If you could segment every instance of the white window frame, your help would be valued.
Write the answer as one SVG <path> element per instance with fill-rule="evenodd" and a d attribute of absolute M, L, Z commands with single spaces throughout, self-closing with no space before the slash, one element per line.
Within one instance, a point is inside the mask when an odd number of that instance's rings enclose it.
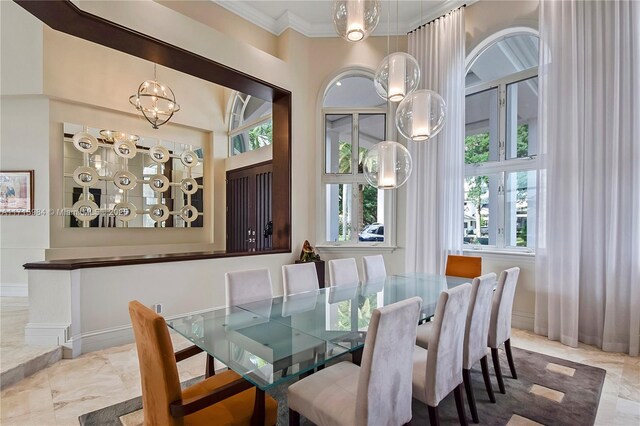
<path fill-rule="evenodd" d="M 472 164 L 465 164 L 465 180 L 469 177 L 497 174 L 498 176 L 496 211 L 489 213 L 495 215 L 495 219 L 491 216 L 491 220 L 497 224 L 496 245 L 486 245 L 463 243 L 463 250 L 488 251 L 506 251 L 513 252 L 534 253 L 533 247 L 506 246 L 505 228 L 506 224 L 506 207 L 505 186 L 507 174 L 513 172 L 523 172 L 534 171 L 538 169 L 537 155 L 510 159 L 506 159 L 507 103 L 507 85 L 533 78 L 538 76 L 538 66 L 492 81 L 471 86 L 465 89 L 465 102 L 467 96 L 493 89 L 497 89 L 498 115 L 498 152 L 498 160 Z"/>
<path fill-rule="evenodd" d="M 385 114 L 385 140 L 394 137 L 395 127 L 393 122 L 394 110 L 390 112 L 386 107 L 364 108 L 348 108 L 322 107 L 324 98 L 329 88 L 339 80 L 350 76 L 365 75 L 373 80 L 374 74 L 371 70 L 359 69 L 352 69 L 341 72 L 326 85 L 319 100 L 319 113 L 318 157 L 319 172 L 317 206 L 316 246 L 326 251 L 372 250 L 393 251 L 396 247 L 396 191 L 392 190 L 381 191 L 384 204 L 384 241 L 378 242 L 367 242 L 358 240 L 359 231 L 357 224 L 352 223 L 350 241 L 327 241 L 327 197 L 326 184 L 368 184 L 364 174 L 358 174 L 359 128 L 358 118 L 360 114 Z M 326 128 L 325 115 L 348 114 L 353 115 L 352 128 L 352 140 L 351 173 L 326 173 Z M 357 191 L 352 191 L 352 217 L 358 217 L 359 207 Z"/>
<path fill-rule="evenodd" d="M 244 112 L 248 102 L 248 100 L 251 95 L 244 95 L 248 97 L 245 99 L 240 98 L 241 92 L 236 92 L 231 101 L 231 106 L 229 114 L 229 119 L 228 140 L 227 147 L 228 151 L 227 156 L 230 157 L 243 154 L 244 153 L 234 154 L 232 144 L 233 137 L 253 128 L 272 121 L 272 113 L 247 122 L 243 122 L 239 127 L 232 129 L 234 111 L 236 103 L 240 101 L 243 103 L 240 115 L 244 117 Z"/>

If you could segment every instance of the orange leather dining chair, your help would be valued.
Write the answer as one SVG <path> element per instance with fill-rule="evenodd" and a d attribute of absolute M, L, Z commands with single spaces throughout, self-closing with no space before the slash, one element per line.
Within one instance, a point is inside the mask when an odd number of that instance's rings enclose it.
<path fill-rule="evenodd" d="M 480 257 L 449 255 L 447 259 L 446 270 L 445 275 L 468 278 L 472 279 L 480 276 L 482 268 L 482 258 Z"/>
<path fill-rule="evenodd" d="M 181 390 L 177 367 L 177 362 L 202 351 L 194 346 L 174 354 L 171 340 L 165 319 L 137 301 L 133 301 L 128 304 L 135 337 L 141 374 L 144 421 L 145 426 L 204 425 L 250 425 L 256 397 L 256 389 L 239 375 L 230 370 L 209 377 L 198 383 Z M 275 425 L 277 420 L 277 401 L 265 394 L 265 425 Z"/>

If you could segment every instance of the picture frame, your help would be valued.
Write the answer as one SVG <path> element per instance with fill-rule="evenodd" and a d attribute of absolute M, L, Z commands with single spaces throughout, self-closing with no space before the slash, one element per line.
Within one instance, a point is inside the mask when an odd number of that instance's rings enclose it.
<path fill-rule="evenodd" d="M 0 171 L 0 215 L 34 215 L 34 170 L 20 170 L 18 171 Z"/>

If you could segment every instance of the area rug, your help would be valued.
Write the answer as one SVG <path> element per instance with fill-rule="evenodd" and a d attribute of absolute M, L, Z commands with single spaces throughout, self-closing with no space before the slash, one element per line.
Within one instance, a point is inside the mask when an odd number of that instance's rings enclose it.
<path fill-rule="evenodd" d="M 506 390 L 505 395 L 499 393 L 491 362 L 490 366 L 491 376 L 497 403 L 491 404 L 487 395 L 479 366 L 472 370 L 472 381 L 481 425 L 533 425 L 537 423 L 545 425 L 594 425 L 601 392 L 606 372 L 602 369 L 517 348 L 512 348 L 519 380 L 511 378 L 505 354 L 500 351 L 502 369 Z M 79 416 L 80 425 L 136 426 L 142 425 L 142 401 L 139 397 Z M 288 412 L 286 398 L 286 389 L 290 382 L 268 391 L 279 403 L 278 425 L 288 425 Z M 458 419 L 453 394 L 441 402 L 439 409 L 441 424 L 458 424 Z M 413 404 L 413 418 L 411 424 L 422 425 L 429 423 L 427 407 L 414 399 Z M 465 405 L 469 422 L 471 423 L 470 412 L 465 398 Z M 301 424 L 305 425 L 312 424 L 302 417 Z M 183 384 L 187 386 L 200 379 L 194 379 Z"/>

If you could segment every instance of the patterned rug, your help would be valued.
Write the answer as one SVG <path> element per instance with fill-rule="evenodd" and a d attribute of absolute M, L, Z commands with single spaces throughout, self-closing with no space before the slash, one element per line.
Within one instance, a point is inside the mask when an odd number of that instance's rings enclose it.
<path fill-rule="evenodd" d="M 481 425 L 590 425 L 594 424 L 604 379 L 606 374 L 605 370 L 517 348 L 512 348 L 519 380 L 511 379 L 505 353 L 500 351 L 502 369 L 507 395 L 499 394 L 496 378 L 491 376 L 497 403 L 493 404 L 489 402 L 479 365 L 472 370 L 472 381 Z M 139 397 L 79 416 L 80 425 L 136 426 L 142 425 L 143 419 L 141 398 Z M 287 383 L 268 391 L 279 403 L 278 425 L 288 425 L 288 412 L 286 398 Z M 459 424 L 454 399 L 451 395 L 440 403 L 440 419 L 442 424 Z M 413 418 L 411 424 L 422 425 L 429 424 L 427 406 L 413 399 Z M 471 418 L 465 396 L 465 403 L 468 420 L 471 424 Z M 188 386 L 202 378 L 197 378 L 182 384 Z M 312 424 L 301 417 L 301 424 Z M 492 364 L 489 360 L 491 373 L 493 371 Z"/>

